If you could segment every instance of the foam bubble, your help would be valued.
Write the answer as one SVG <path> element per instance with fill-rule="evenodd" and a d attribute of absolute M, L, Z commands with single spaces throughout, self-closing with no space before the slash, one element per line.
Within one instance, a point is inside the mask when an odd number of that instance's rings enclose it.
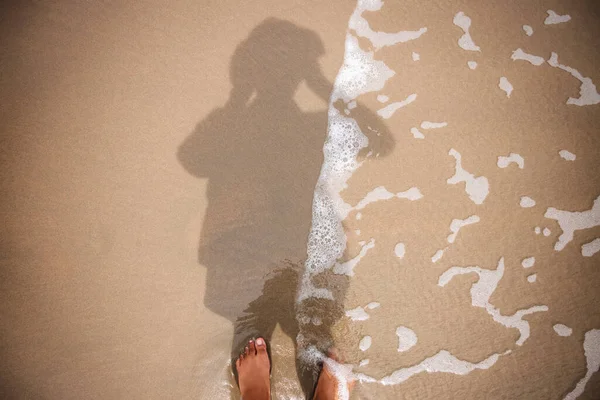
<path fill-rule="evenodd" d="M 595 254 L 600 251 L 600 238 L 597 238 L 592 241 L 582 245 L 581 250 L 582 255 L 585 257 L 591 257 Z"/>
<path fill-rule="evenodd" d="M 550 219 L 556 220 L 563 232 L 559 237 L 553 248 L 557 251 L 561 251 L 573 238 L 575 230 L 587 229 L 598 226 L 600 226 L 600 195 L 594 201 L 592 209 L 580 212 L 574 211 L 574 212 L 559 210 L 553 207 L 548 208 L 544 216 Z M 550 232 L 546 235 L 546 228 L 543 235 L 548 236 Z"/>
<path fill-rule="evenodd" d="M 565 396 L 564 400 L 574 400 L 580 396 L 584 391 L 586 385 L 594 373 L 598 372 L 600 368 L 600 329 L 593 329 L 585 333 L 583 348 L 586 361 L 587 370 L 585 376 L 580 380 L 572 391 Z"/>
<path fill-rule="evenodd" d="M 447 122 L 439 122 L 423 121 L 420 126 L 423 129 L 437 129 L 445 127 L 448 125 Z"/>
<path fill-rule="evenodd" d="M 465 226 L 479 222 L 480 220 L 479 216 L 473 215 L 465 219 L 453 219 L 450 225 L 450 229 L 452 233 L 447 237 L 447 243 L 454 243 L 460 229 Z"/>
<path fill-rule="evenodd" d="M 516 153 L 511 153 L 507 156 L 498 156 L 497 162 L 497 166 L 500 168 L 506 168 L 512 163 L 516 163 L 520 169 L 524 169 L 524 160 L 522 156 Z"/>
<path fill-rule="evenodd" d="M 600 95 L 597 91 L 597 89 L 590 77 L 585 77 L 577 70 L 571 67 L 559 63 L 557 53 L 552 52 L 550 58 L 547 62 L 553 67 L 561 69 L 570 73 L 570 74 L 581 82 L 580 89 L 580 98 L 574 98 L 570 97 L 565 104 L 571 104 L 580 106 L 593 105 L 600 103 Z"/>
<path fill-rule="evenodd" d="M 523 268 L 531 268 L 535 263 L 535 257 L 529 257 L 524 259 L 523 259 L 521 263 Z"/>
<path fill-rule="evenodd" d="M 559 336 L 566 337 L 571 335 L 573 331 L 571 328 L 563 324 L 555 324 L 553 327 L 554 330 Z"/>
<path fill-rule="evenodd" d="M 364 352 L 370 348 L 372 343 L 372 339 L 371 336 L 365 336 L 360 340 L 359 345 L 359 349 Z"/>
<path fill-rule="evenodd" d="M 507 316 L 501 314 L 500 310 L 490 303 L 490 299 L 497 287 L 500 280 L 503 276 L 505 267 L 503 258 L 501 258 L 496 269 L 494 270 L 483 269 L 477 266 L 460 267 L 454 266 L 444 272 L 439 278 L 438 285 L 442 287 L 446 285 L 456 276 L 465 274 L 476 273 L 479 277 L 478 281 L 472 284 L 470 292 L 473 306 L 477 307 L 484 308 L 494 321 L 508 328 L 515 328 L 519 330 L 520 334 L 519 339 L 515 342 L 519 347 L 530 337 L 530 326 L 528 321 L 523 319 L 523 317 L 537 312 L 548 311 L 548 307 L 544 305 L 530 307 L 526 309 L 517 310 L 513 315 Z"/>
<path fill-rule="evenodd" d="M 401 326 L 396 329 L 396 333 L 399 341 L 397 351 L 400 352 L 404 352 L 409 350 L 417 344 L 418 339 L 416 334 L 413 330 L 405 326 Z"/>
<path fill-rule="evenodd" d="M 561 15 L 557 14 L 555 11 L 551 10 L 547 10 L 548 15 L 544 21 L 544 24 L 547 25 L 563 23 L 567 22 L 572 19 L 571 18 L 569 14 Z"/>
<path fill-rule="evenodd" d="M 510 96 L 513 90 L 513 87 L 506 77 L 505 78 L 504 76 L 500 78 L 498 86 L 502 90 L 506 93 L 506 96 L 510 98 Z"/>
<path fill-rule="evenodd" d="M 462 29 L 464 33 L 459 39 L 457 44 L 463 49 L 469 51 L 480 51 L 480 47 L 475 44 L 471 36 L 469 31 L 471 24 L 471 19 L 464 12 L 460 11 L 455 16 L 453 20 L 454 24 Z"/>
<path fill-rule="evenodd" d="M 560 150 L 559 153 L 560 157 L 568 161 L 573 161 L 576 159 L 576 155 L 566 150 Z"/>
<path fill-rule="evenodd" d="M 402 243 L 397 243 L 395 246 L 394 251 L 395 255 L 399 258 L 401 259 L 404 258 L 405 254 L 405 245 Z"/>
<path fill-rule="evenodd" d="M 456 184 L 462 182 L 466 182 L 465 190 L 469 196 L 470 199 L 476 204 L 482 204 L 489 193 L 489 184 L 487 178 L 483 176 L 476 177 L 472 174 L 463 169 L 461 163 L 462 157 L 460 153 L 454 149 L 450 149 L 449 154 L 455 158 L 455 174 L 447 180 L 447 184 Z"/>
<path fill-rule="evenodd" d="M 370 241 L 363 245 L 358 255 L 351 259 L 343 263 L 336 263 L 332 271 L 336 274 L 354 276 L 354 269 L 363 257 L 367 254 L 368 250 L 375 246 L 375 239 L 371 238 Z"/>
<path fill-rule="evenodd" d="M 521 196 L 520 201 L 520 206 L 523 208 L 530 208 L 535 206 L 536 204 L 535 200 L 527 196 Z"/>
<path fill-rule="evenodd" d="M 520 60 L 527 61 L 533 65 L 538 66 L 544 64 L 545 60 L 543 57 L 536 56 L 525 52 L 520 48 L 516 49 L 518 50 L 513 51 L 511 58 L 513 61 Z"/>
<path fill-rule="evenodd" d="M 384 119 L 389 119 L 397 110 L 408 105 L 416 100 L 418 94 L 412 93 L 414 94 L 409 95 L 405 100 L 391 103 L 376 112 Z"/>
<path fill-rule="evenodd" d="M 419 139 L 423 139 L 426 137 L 416 128 L 414 127 L 410 129 L 410 131 L 412 134 L 414 138 Z"/>

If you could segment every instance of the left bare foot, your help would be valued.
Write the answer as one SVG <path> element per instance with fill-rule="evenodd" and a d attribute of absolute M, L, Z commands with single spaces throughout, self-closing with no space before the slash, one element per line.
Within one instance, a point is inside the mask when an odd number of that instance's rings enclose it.
<path fill-rule="evenodd" d="M 244 350 L 244 351 L 236 361 L 236 366 L 238 374 L 239 386 L 243 400 L 270 400 L 270 362 L 264 338 L 260 337 L 255 340 L 257 341 L 250 340 Z"/>

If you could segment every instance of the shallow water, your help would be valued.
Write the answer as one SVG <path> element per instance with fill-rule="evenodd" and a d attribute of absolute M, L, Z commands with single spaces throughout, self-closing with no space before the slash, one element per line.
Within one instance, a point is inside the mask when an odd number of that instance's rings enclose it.
<path fill-rule="evenodd" d="M 600 390 L 598 334 L 600 202 L 598 119 L 598 7 L 588 2 L 481 4 L 475 1 L 434 3 L 363 1 L 307 4 L 264 2 L 263 7 L 222 1 L 217 8 L 201 3 L 107 5 L 55 3 L 7 7 L 2 39 L 6 42 L 3 125 L 3 254 L 0 285 L 3 341 L 0 394 L 7 398 L 240 398 L 231 364 L 249 337 L 265 336 L 271 345 L 273 399 L 300 399 L 311 392 L 324 352 L 335 346 L 346 366 L 338 366 L 340 379 L 356 379 L 353 398 L 592 399 Z"/>

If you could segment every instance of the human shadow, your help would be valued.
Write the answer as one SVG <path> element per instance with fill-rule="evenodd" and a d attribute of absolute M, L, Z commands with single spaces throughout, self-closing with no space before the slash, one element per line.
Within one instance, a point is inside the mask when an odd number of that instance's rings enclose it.
<path fill-rule="evenodd" d="M 271 18 L 258 25 L 236 49 L 232 57 L 229 70 L 232 87 L 227 103 L 209 114 L 182 143 L 178 150 L 178 159 L 187 171 L 195 177 L 208 179 L 208 203 L 199 243 L 198 262 L 208 268 L 204 304 L 210 310 L 232 321 L 235 329 L 231 357 L 236 358 L 249 337 L 261 335 L 269 341 L 277 324 L 295 341 L 299 331 L 295 310 L 296 292 L 307 250 L 307 240 L 311 226 L 313 193 L 323 161 L 323 149 L 328 127 L 327 111 L 303 112 L 294 100 L 295 93 L 302 82 L 323 100 L 323 109 L 327 106 L 333 85 L 322 74 L 318 59 L 324 54 L 324 47 L 317 34 L 287 21 Z M 376 115 L 360 105 L 352 110 L 352 115 L 362 116 L 363 132 L 369 137 L 371 150 L 376 145 L 382 155 L 394 145 L 390 134 Z M 331 315 L 318 329 L 326 336 L 331 324 L 341 315 L 345 285 L 338 282 L 338 298 L 326 308 Z M 314 383 L 314 375 L 300 380 L 307 396 Z M 360 156 L 365 156 L 370 149 L 364 149 Z"/>

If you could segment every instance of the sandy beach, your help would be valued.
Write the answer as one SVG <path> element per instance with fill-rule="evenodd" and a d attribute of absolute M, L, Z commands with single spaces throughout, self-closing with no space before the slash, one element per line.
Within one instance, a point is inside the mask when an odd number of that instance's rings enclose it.
<path fill-rule="evenodd" d="M 164 2 L 149 1 L 109 3 L 55 2 L 3 4 L 1 97 L 2 257 L 0 268 L 0 397 L 10 399 L 240 399 L 232 363 L 250 337 L 264 336 L 271 346 L 273 399 L 302 399 L 312 394 L 319 361 L 328 348 L 335 347 L 346 365 L 344 379 L 357 380 L 351 399 L 597 399 L 600 392 L 600 98 L 600 7 L 593 1 L 542 0 L 491 4 L 472 0 L 432 2 L 360 0 L 356 1 Z"/>

